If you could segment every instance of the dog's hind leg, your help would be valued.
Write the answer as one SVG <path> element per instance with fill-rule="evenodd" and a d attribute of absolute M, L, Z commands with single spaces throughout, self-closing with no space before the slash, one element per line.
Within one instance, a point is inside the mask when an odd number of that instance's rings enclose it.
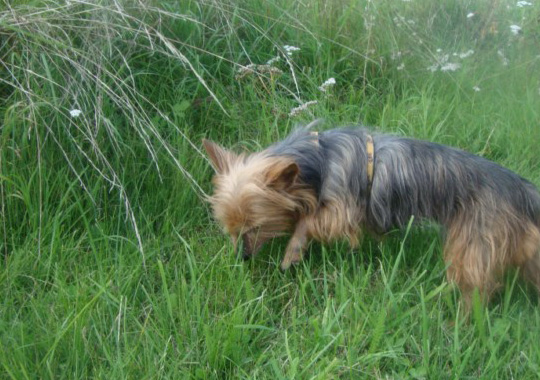
<path fill-rule="evenodd" d="M 459 287 L 465 304 L 466 312 L 470 311 L 472 304 L 472 296 L 475 289 L 477 289 L 483 301 L 487 302 L 497 286 L 497 277 L 504 268 L 506 243 L 505 236 L 497 236 L 497 232 L 478 224 L 473 220 L 466 220 L 462 218 L 453 222 L 449 227 L 444 252 L 445 260 L 448 266 L 447 275 L 449 282 L 454 283 Z"/>
<path fill-rule="evenodd" d="M 530 259 L 521 266 L 521 270 L 524 277 L 534 285 L 540 294 L 540 252 L 537 252 L 535 256 Z"/>
<path fill-rule="evenodd" d="M 532 283 L 540 294 L 540 229 L 533 224 L 529 224 L 525 229 L 519 242 L 519 247 L 514 258 L 515 263 L 519 267 L 523 277 Z"/>

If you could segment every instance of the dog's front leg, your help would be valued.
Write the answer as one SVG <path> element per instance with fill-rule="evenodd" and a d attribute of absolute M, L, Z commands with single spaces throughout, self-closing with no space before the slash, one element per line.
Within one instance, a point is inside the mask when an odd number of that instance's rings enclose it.
<path fill-rule="evenodd" d="M 306 222 L 303 218 L 297 224 L 294 232 L 288 244 L 286 251 L 285 256 L 281 264 L 281 269 L 286 270 L 293 264 L 299 263 L 302 259 L 308 242 L 308 230 Z"/>

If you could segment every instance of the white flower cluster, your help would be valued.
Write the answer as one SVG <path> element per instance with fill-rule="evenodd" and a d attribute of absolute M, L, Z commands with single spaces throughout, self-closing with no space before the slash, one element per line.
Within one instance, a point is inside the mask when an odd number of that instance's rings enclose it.
<path fill-rule="evenodd" d="M 508 58 L 507 58 L 502 50 L 498 50 L 497 53 L 501 60 L 503 66 L 508 66 L 509 62 Z"/>
<path fill-rule="evenodd" d="M 450 56 L 449 54 L 442 54 L 442 49 L 437 49 L 437 54 L 435 58 L 435 63 L 427 69 L 432 72 L 439 70 L 443 72 L 456 71 L 461 68 L 462 64 L 458 62 L 449 62 Z M 474 54 L 474 50 L 471 49 L 467 51 L 462 53 L 453 53 L 452 56 L 457 57 L 461 59 L 466 59 Z"/>
<path fill-rule="evenodd" d="M 391 60 L 397 60 L 401 58 L 403 54 L 402 51 L 393 51 L 390 57 Z"/>
<path fill-rule="evenodd" d="M 289 114 L 290 117 L 293 117 L 297 115 L 306 110 L 309 106 L 314 105 L 318 103 L 319 102 L 315 100 L 313 101 L 309 101 L 299 106 L 292 109 Z"/>
<path fill-rule="evenodd" d="M 438 54 L 435 58 L 436 62 L 432 65 L 428 67 L 428 71 L 434 72 L 440 69 L 442 70 L 440 71 L 448 71 L 452 68 L 456 69 L 455 70 L 459 69 L 460 66 L 449 66 L 448 62 L 449 56 L 448 54 Z M 443 50 L 437 48 L 437 53 L 439 53 Z M 445 67 L 445 69 L 444 70 L 441 68 Z"/>
<path fill-rule="evenodd" d="M 277 56 L 267 61 L 266 65 L 272 66 L 273 65 L 281 60 L 281 57 L 279 56 Z"/>
<path fill-rule="evenodd" d="M 393 18 L 394 24 L 395 22 L 396 27 L 400 27 L 403 25 L 407 24 L 411 25 L 411 26 L 416 24 L 416 21 L 412 19 L 407 19 L 401 15 L 398 14 L 398 15 Z"/>
<path fill-rule="evenodd" d="M 317 88 L 323 92 L 327 92 L 328 89 L 336 84 L 336 82 L 335 78 L 332 77 L 325 81 L 322 85 Z"/>
<path fill-rule="evenodd" d="M 78 109 L 73 109 L 69 111 L 69 112 L 71 116 L 71 117 L 75 118 L 79 117 L 82 113 L 82 111 Z"/>
<path fill-rule="evenodd" d="M 459 63 L 446 63 L 440 67 L 440 71 L 444 72 L 451 71 L 456 71 L 461 68 L 461 64 Z"/>
<path fill-rule="evenodd" d="M 293 52 L 300 51 L 300 48 L 294 46 L 288 45 L 284 45 L 283 48 L 288 56 L 292 56 L 293 54 Z"/>
<path fill-rule="evenodd" d="M 258 74 L 265 75 L 272 77 L 281 75 L 283 72 L 278 68 L 271 66 L 267 64 L 263 65 L 250 64 L 245 66 L 241 66 L 238 70 L 235 78 L 238 80 L 243 79 L 254 74 Z"/>
<path fill-rule="evenodd" d="M 512 33 L 512 34 L 517 35 L 521 32 L 521 27 L 517 25 L 512 25 L 511 24 L 510 29 Z"/>
<path fill-rule="evenodd" d="M 470 56 L 474 54 L 474 50 L 469 50 L 466 52 L 458 54 L 459 58 L 464 59 L 464 58 L 468 58 Z M 456 53 L 453 54 L 456 55 Z"/>
<path fill-rule="evenodd" d="M 516 3 L 517 7 L 518 7 L 522 8 L 528 6 L 532 6 L 532 3 L 531 3 L 527 1 L 519 1 Z"/>

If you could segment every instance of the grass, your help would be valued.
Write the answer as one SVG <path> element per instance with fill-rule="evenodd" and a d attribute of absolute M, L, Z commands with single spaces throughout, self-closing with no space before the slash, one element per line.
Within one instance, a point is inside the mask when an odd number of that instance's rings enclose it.
<path fill-rule="evenodd" d="M 284 1 L 153 1 L 137 4 L 126 1 L 56 1 L 4 2 L 0 12 L 0 229 L 0 290 L 0 378 L 39 378 L 306 378 L 537 378 L 540 373 L 540 315 L 537 294 L 513 272 L 505 276 L 501 293 L 486 307 L 476 304 L 469 323 L 459 318 L 459 294 L 446 283 L 438 228 L 430 225 L 392 232 L 382 243 L 368 238 L 357 252 L 350 252 L 345 244 L 312 245 L 308 259 L 299 267 L 284 274 L 277 269 L 286 241 L 276 239 L 255 260 L 245 263 L 234 256 L 229 242 L 212 220 L 204 196 L 211 191 L 211 168 L 199 149 L 202 136 L 238 149 L 257 149 L 283 137 L 298 124 L 322 117 L 326 127 L 355 123 L 377 126 L 378 130 L 421 138 L 456 146 L 494 160 L 540 185 L 539 133 L 540 88 L 538 4 L 519 7 L 512 1 Z M 238 68 L 250 64 L 263 64 L 277 55 L 280 74 L 251 74 L 238 79 Z M 297 116 L 288 116 L 291 109 L 311 100 L 319 101 Z M 325 93 L 317 88 L 331 76 L 338 82 Z M 440 71 L 448 61 L 462 65 L 455 71 Z M 301 48 L 290 57 L 285 54 L 284 44 Z M 523 28 L 518 36 L 510 32 L 512 23 Z M 79 117 L 69 115 L 74 108 L 83 111 Z M 473 50 L 469 57 L 453 56 Z"/>

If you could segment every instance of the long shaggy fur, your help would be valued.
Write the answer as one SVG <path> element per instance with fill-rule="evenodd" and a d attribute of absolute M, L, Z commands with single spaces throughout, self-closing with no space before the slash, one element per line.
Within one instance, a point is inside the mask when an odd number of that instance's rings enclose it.
<path fill-rule="evenodd" d="M 476 287 L 487 297 L 496 288 L 498 276 L 511 266 L 519 267 L 524 275 L 540 290 L 540 196 L 534 185 L 507 169 L 473 154 L 434 143 L 380 134 L 372 134 L 375 150 L 374 174 L 370 185 L 368 177 L 366 144 L 368 130 L 351 128 L 332 130 L 315 134 L 304 128 L 263 151 L 249 155 L 236 155 L 206 140 L 205 147 L 216 169 L 215 191 L 210 200 L 216 217 L 235 240 L 244 239 L 244 257 L 252 256 L 267 239 L 285 233 L 293 233 L 282 265 L 283 269 L 300 260 L 310 239 L 328 241 L 345 237 L 355 246 L 362 230 L 381 235 L 393 228 L 405 226 L 413 215 L 416 220 L 428 219 L 435 221 L 446 227 L 445 259 L 448 264 L 448 278 L 459 285 L 467 300 Z"/>

